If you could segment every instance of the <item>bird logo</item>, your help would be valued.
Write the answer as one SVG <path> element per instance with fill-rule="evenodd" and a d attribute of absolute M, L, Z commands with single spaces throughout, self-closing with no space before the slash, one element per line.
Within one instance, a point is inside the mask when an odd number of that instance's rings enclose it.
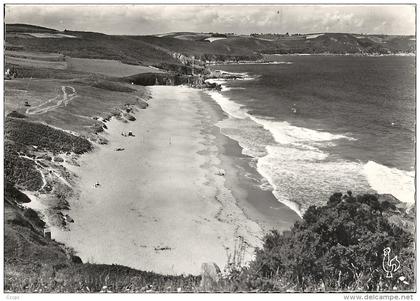
<path fill-rule="evenodd" d="M 391 259 L 390 257 L 391 249 L 392 248 L 386 247 L 387 248 L 383 249 L 383 268 L 386 273 L 386 278 L 392 278 L 392 273 L 396 272 L 400 267 L 400 263 L 396 256 Z"/>

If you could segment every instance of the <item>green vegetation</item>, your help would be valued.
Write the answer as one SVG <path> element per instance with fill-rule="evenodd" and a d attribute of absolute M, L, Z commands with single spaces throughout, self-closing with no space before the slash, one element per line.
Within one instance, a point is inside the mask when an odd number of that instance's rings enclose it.
<path fill-rule="evenodd" d="M 89 58 L 80 58 L 66 57 L 67 68 L 70 70 L 76 70 L 76 71 L 100 74 L 111 77 L 121 77 L 133 75 L 135 74 L 152 72 L 157 73 L 164 72 L 152 67 L 139 65 L 127 64 L 122 63 L 116 60 L 95 59 Z M 12 58 L 7 59 L 11 60 Z"/>
<path fill-rule="evenodd" d="M 76 58 L 92 58 L 117 60 L 128 64 L 150 66 L 158 66 L 167 70 L 189 74 L 189 69 L 182 70 L 186 63 L 175 57 L 177 53 L 203 61 L 232 61 L 257 60 L 263 58 L 262 54 L 269 54 L 276 53 L 291 54 L 296 53 L 371 54 L 415 53 L 415 40 L 410 36 L 397 36 L 365 35 L 341 33 L 330 33 L 320 34 L 313 38 L 305 35 L 264 35 L 240 36 L 229 34 L 174 33 L 164 36 L 116 36 L 90 32 L 70 31 L 64 33 L 77 37 L 55 39 L 50 43 L 53 39 L 24 36 L 17 34 L 25 32 L 22 25 L 6 25 L 6 39 L 11 48 L 20 47 L 26 51 L 56 53 Z M 226 38 L 211 42 L 205 41 L 206 37 L 222 37 Z M 33 32 L 36 28 L 28 27 L 27 32 Z M 44 32 L 49 30 L 41 28 L 39 32 Z"/>
<path fill-rule="evenodd" d="M 38 33 L 43 33 L 41 32 L 49 33 L 56 32 L 56 30 L 44 27 L 34 25 L 24 24 L 8 24 L 4 27 L 6 27 L 6 31 L 19 32 L 24 32 L 29 33 L 33 32 Z"/>
<path fill-rule="evenodd" d="M 14 186 L 11 182 L 7 181 L 5 181 L 4 193 L 4 197 L 8 199 L 13 199 L 17 204 L 27 203 L 31 202 L 30 198 L 26 196 L 27 195 L 23 193 L 16 188 Z"/>
<path fill-rule="evenodd" d="M 59 53 L 67 56 L 79 58 L 114 59 L 128 64 L 141 65 L 149 65 L 163 61 L 178 63 L 167 51 L 158 48 L 142 41 L 133 39 L 128 36 L 111 36 L 98 33 L 70 31 L 65 31 L 65 34 L 76 36 L 76 38 L 62 38 L 58 39 L 48 38 L 35 38 L 24 36 L 16 35 L 15 32 L 22 32 L 21 26 L 17 28 L 13 25 L 6 25 L 6 31 L 8 44 L 23 46 L 26 51 L 45 52 Z"/>
<path fill-rule="evenodd" d="M 111 91 L 123 92 L 127 92 L 128 93 L 136 91 L 135 89 L 128 87 L 117 82 L 115 82 L 107 80 L 98 80 L 92 85 L 93 87 Z"/>
<path fill-rule="evenodd" d="M 77 154 L 81 154 L 91 150 L 92 148 L 92 144 L 84 138 L 72 135 L 60 130 L 55 129 L 47 125 L 28 121 L 21 119 L 7 118 L 5 122 L 5 138 L 14 142 L 18 149 L 22 149 L 22 148 L 35 145 L 40 149 L 44 149 L 56 153 L 73 152 Z"/>
<path fill-rule="evenodd" d="M 189 80 L 186 76 L 174 74 L 151 73 L 144 73 L 122 78 L 128 82 L 132 82 L 137 85 L 148 86 L 159 84 L 160 85 L 177 85 L 185 83 Z"/>
<path fill-rule="evenodd" d="M 4 166 L 5 180 L 15 184 L 24 189 L 35 190 L 39 190 L 42 186 L 42 178 L 39 171 L 36 168 L 36 166 L 32 160 L 26 158 L 22 158 L 18 153 L 15 145 L 7 141 L 6 140 L 4 150 L 5 154 L 4 161 Z"/>
<path fill-rule="evenodd" d="M 311 206 L 304 215 L 302 220 L 296 223 L 291 230 L 284 233 L 273 231 L 265 237 L 263 248 L 257 250 L 255 259 L 248 268 L 237 270 L 233 275 L 233 286 L 235 290 L 289 291 L 304 291 L 308 292 L 323 291 L 412 291 L 415 286 L 415 270 L 414 235 L 389 222 L 385 215 L 390 212 L 394 215 L 405 215 L 404 210 L 398 211 L 394 205 L 385 200 L 380 202 L 376 195 L 363 195 L 354 197 L 350 194 L 343 197 L 341 193 L 335 193 L 330 199 L 326 206 L 320 207 Z M 394 273 L 392 278 L 386 278 L 382 265 L 385 247 L 390 247 L 392 251 L 392 256 L 397 255 L 402 267 Z"/>
<path fill-rule="evenodd" d="M 16 118 L 26 118 L 26 115 L 20 113 L 16 111 L 14 111 L 10 112 L 8 115 L 7 113 L 7 117 Z"/>
<path fill-rule="evenodd" d="M 16 72 L 16 77 L 21 78 L 33 78 L 48 79 L 52 78 L 59 79 L 87 78 L 91 78 L 94 77 L 93 75 L 83 72 L 56 69 L 44 68 L 35 68 L 30 66 L 26 66 L 13 64 L 6 60 L 5 64 L 5 68 L 9 68 L 15 72 Z M 98 77 L 96 74 L 95 77 Z"/>
<path fill-rule="evenodd" d="M 60 130 L 55 129 L 43 124 L 28 121 L 20 117 L 16 118 L 12 118 L 9 114 L 5 121 L 5 145 L 4 150 L 5 152 L 4 165 L 5 178 L 12 183 L 22 188 L 35 191 L 41 188 L 43 183 L 41 173 L 37 168 L 31 154 L 34 150 L 41 151 L 52 152 L 56 154 L 61 153 L 72 152 L 79 154 L 92 150 L 92 144 L 86 139 L 72 135 Z"/>

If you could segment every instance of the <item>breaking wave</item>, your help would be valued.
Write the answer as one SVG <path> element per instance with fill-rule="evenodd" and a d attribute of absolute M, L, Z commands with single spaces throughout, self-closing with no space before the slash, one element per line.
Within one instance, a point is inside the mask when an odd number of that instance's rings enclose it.
<path fill-rule="evenodd" d="M 333 134 L 326 131 L 320 131 L 292 125 L 285 121 L 280 121 L 250 114 L 244 106 L 233 101 L 218 91 L 206 91 L 229 117 L 217 124 L 221 129 L 222 133 L 238 142 L 243 149 L 243 153 L 254 158 L 253 163 L 259 173 L 264 179 L 261 183 L 260 188 L 266 190 L 271 190 L 276 199 L 283 203 L 301 216 L 310 205 L 320 205 L 334 192 L 351 190 L 355 193 L 377 192 L 382 193 L 390 193 L 402 201 L 407 202 L 414 199 L 414 172 L 412 173 L 386 167 L 371 161 L 365 164 L 358 162 L 330 158 L 329 154 L 326 150 L 338 141 L 344 139 L 350 141 L 356 140 L 348 134 Z"/>

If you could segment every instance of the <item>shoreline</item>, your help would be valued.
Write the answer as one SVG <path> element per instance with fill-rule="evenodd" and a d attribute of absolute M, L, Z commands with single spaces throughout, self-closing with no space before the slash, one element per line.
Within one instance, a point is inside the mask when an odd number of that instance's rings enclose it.
<path fill-rule="evenodd" d="M 216 136 L 220 142 L 221 150 L 219 155 L 223 165 L 228 167 L 234 173 L 226 173 L 226 186 L 231 190 L 237 201 L 238 206 L 242 209 L 247 217 L 256 222 L 262 227 L 265 233 L 273 229 L 277 229 L 281 232 L 290 229 L 294 222 L 300 219 L 296 212 L 283 203 L 276 199 L 271 190 L 265 190 L 261 189 L 261 180 L 264 177 L 250 164 L 254 158 L 243 154 L 243 149 L 239 144 L 239 142 L 222 133 L 221 128 L 215 125 L 216 130 L 220 135 Z M 203 100 L 209 103 L 219 115 L 219 121 L 229 117 L 210 95 L 203 93 Z"/>
<path fill-rule="evenodd" d="M 138 136 L 145 134 L 139 130 L 152 131 L 156 135 L 165 131 L 157 132 L 152 120 L 156 121 L 157 113 L 162 119 L 173 118 L 160 112 L 150 113 L 154 110 L 161 110 L 161 105 L 156 104 L 160 101 L 153 92 L 167 90 L 177 91 L 182 94 L 180 98 L 200 97 L 193 103 L 185 103 L 184 111 L 194 109 L 192 120 L 188 116 L 188 122 L 195 124 L 199 123 L 200 133 L 187 131 L 187 136 L 194 136 L 195 142 L 199 144 L 193 161 L 199 165 L 200 173 L 206 176 L 197 183 L 201 190 L 205 189 L 208 192 L 200 195 L 206 199 L 206 206 L 212 207 L 201 220 L 198 215 L 198 226 L 194 227 L 194 232 L 198 232 L 203 222 L 212 218 L 218 221 L 210 226 L 203 227 L 211 237 L 200 238 L 196 241 L 192 240 L 193 245 L 200 246 L 196 253 L 201 259 L 191 257 L 185 261 L 185 250 L 182 252 L 178 251 L 190 243 L 182 240 L 181 245 L 169 237 L 160 241 L 147 238 L 141 241 L 149 241 L 139 247 L 141 251 L 132 252 L 128 251 L 127 257 L 123 259 L 117 255 L 124 255 L 119 251 L 111 251 L 115 244 L 108 245 L 108 251 L 106 255 L 97 250 L 91 248 L 81 241 L 80 235 L 85 235 L 85 231 L 92 232 L 88 225 L 83 226 L 81 212 L 82 202 L 75 200 L 70 201 L 70 214 L 75 221 L 70 227 L 70 231 L 54 230 L 53 237 L 69 246 L 74 248 L 83 261 L 91 261 L 103 263 L 117 263 L 140 269 L 172 274 L 189 273 L 198 273 L 202 262 L 215 261 L 222 268 L 226 261 L 228 254 L 232 254 L 240 244 L 246 245 L 247 252 L 243 254 L 242 260 L 247 263 L 253 256 L 254 247 L 261 246 L 261 240 L 263 233 L 273 228 L 284 230 L 289 228 L 293 223 L 289 220 L 279 221 L 279 215 L 270 214 L 267 222 L 261 223 L 266 214 L 273 210 L 269 208 L 262 209 L 268 203 L 278 207 L 282 207 L 280 203 L 274 199 L 270 191 L 263 191 L 250 180 L 243 183 L 236 177 L 240 173 L 237 168 L 243 168 L 248 172 L 252 171 L 249 162 L 250 158 L 242 155 L 242 150 L 238 144 L 229 138 L 223 135 L 215 124 L 225 116 L 223 112 L 213 100 L 200 90 L 185 87 L 157 86 L 151 89 L 153 98 L 149 101 L 150 107 L 135 114 L 136 121 L 125 123 L 119 121 L 114 118 L 107 123 L 108 129 L 105 135 L 109 141 L 109 145 L 96 145 L 95 150 L 91 153 L 81 157 L 79 161 L 81 167 L 71 167 L 72 171 L 79 177 L 79 182 L 84 182 L 88 179 L 92 180 L 92 168 L 96 163 L 91 161 L 102 152 L 107 152 L 108 156 L 128 154 L 129 149 L 117 153 L 114 149 L 121 141 L 118 133 L 124 128 L 130 127 L 138 129 L 134 133 Z M 149 179 L 151 187 L 136 188 L 136 194 L 145 197 L 151 188 L 156 195 L 139 201 L 148 203 L 161 194 L 166 194 L 155 187 L 163 183 L 169 190 L 173 189 L 173 184 L 165 184 L 166 180 L 155 179 Z M 179 226 L 169 225 L 164 221 L 154 225 L 150 232 L 165 235 L 159 232 L 174 230 L 182 231 L 182 222 Z M 142 216 L 147 216 L 148 211 L 154 213 L 158 220 L 171 217 L 175 212 L 168 212 L 164 213 L 142 207 L 143 212 L 136 212 Z M 92 202 L 84 191 L 91 189 L 89 184 L 80 184 L 80 198 L 87 202 Z M 136 260 L 128 257 L 141 254 L 143 259 L 149 257 L 144 264 L 129 264 Z M 136 175 L 148 174 L 147 167 L 135 161 L 139 165 L 136 169 Z M 176 144 L 176 139 L 185 139 L 186 137 L 170 137 L 173 141 L 165 141 L 171 145 Z M 159 208 L 164 211 L 166 206 L 175 206 L 166 200 L 158 200 L 166 205 Z M 93 218 L 98 223 L 91 228 L 105 224 L 96 217 L 89 217 L 90 223 Z M 122 230 L 121 235 L 134 238 L 139 236 Z M 80 172 L 80 168 L 85 168 L 90 165 L 87 176 Z M 102 201 L 106 207 L 106 196 L 102 195 L 100 199 L 92 203 Z M 153 167 L 151 176 L 161 176 Z M 177 198 L 176 194 L 180 193 L 179 189 L 171 195 L 183 202 L 182 198 Z M 204 241 L 208 244 L 207 249 L 214 249 L 207 252 L 202 251 L 205 246 Z M 108 186 L 107 180 L 100 179 L 101 185 Z M 196 214 L 204 215 L 204 210 L 200 207 Z M 95 258 L 89 257 L 88 252 L 99 255 Z M 118 235 L 110 234 L 110 240 L 115 239 Z M 190 203 L 198 199 L 187 201 L 188 206 L 195 205 Z M 147 154 L 143 152 L 144 156 L 148 158 L 153 152 Z M 188 177 L 183 179 L 181 174 L 182 182 L 188 182 Z M 223 169 L 224 177 L 217 173 Z M 121 208 L 113 208 L 113 212 L 120 211 Z M 125 183 L 121 189 L 130 188 Z M 187 232 L 191 230 L 191 225 L 187 225 Z M 191 211 L 190 207 L 180 209 Z M 180 222 L 178 218 L 172 217 L 176 222 Z M 177 155 L 187 155 L 178 151 Z M 176 234 L 181 237 L 187 233 Z M 119 177 L 118 171 L 113 177 Z M 184 217 L 183 222 L 189 224 Z M 113 187 L 114 191 L 121 188 Z M 96 193 L 93 189 L 89 194 Z M 147 186 L 148 179 L 143 184 Z M 188 194 L 182 196 L 188 199 Z M 127 181 L 132 180 L 129 175 Z M 184 262 L 173 267 L 183 260 Z M 148 142 L 142 146 L 147 147 Z M 149 245 L 154 241 L 154 246 Z M 190 259 L 195 259 L 193 264 Z M 145 230 L 139 230 L 144 234 Z M 183 254 L 184 259 L 180 258 Z M 167 266 L 171 263 L 172 267 Z M 153 115 L 148 117 L 144 115 Z"/>
<path fill-rule="evenodd" d="M 387 187 L 386 190 L 380 180 L 374 178 L 384 179 L 386 177 L 402 177 L 404 182 L 409 183 L 413 178 L 412 170 L 407 170 L 385 165 L 370 160 L 364 163 L 358 162 L 354 162 L 361 165 L 359 172 L 367 186 L 366 190 L 381 194 L 391 194 L 399 199 L 401 203 L 414 204 L 414 191 L 412 186 L 406 185 L 402 188 L 398 186 L 401 181 L 397 181 L 397 184 L 391 184 L 391 188 Z M 275 129 L 273 130 L 266 125 L 264 117 L 250 115 L 247 111 L 247 107 L 240 102 L 235 102 L 222 92 L 231 90 L 229 83 L 234 82 L 239 78 L 245 79 L 250 78 L 248 74 L 250 69 L 235 69 L 235 72 L 223 70 L 223 64 L 211 70 L 216 74 L 222 75 L 215 79 L 208 79 L 208 81 L 218 83 L 221 87 L 220 91 L 210 93 L 216 102 L 234 119 L 240 120 L 250 118 L 259 125 L 264 127 L 265 130 L 269 132 L 278 145 L 283 143 L 281 133 L 279 138 L 277 138 Z M 275 196 L 283 204 L 287 204 L 288 207 L 293 209 L 299 216 L 302 216 L 307 208 L 302 209 L 302 203 L 284 200 L 282 196 Z M 262 173 L 259 169 L 259 174 L 269 182 L 274 191 L 282 185 L 276 185 L 270 174 Z M 261 158 L 252 154 L 257 160 L 269 157 L 269 153 Z M 239 85 L 233 85 L 234 89 L 247 89 Z M 288 123 L 288 121 L 283 121 L 275 120 L 279 122 L 287 123 L 290 127 L 299 128 Z M 307 131 L 316 131 L 318 129 L 302 128 Z M 355 139 L 347 136 L 341 135 L 344 139 Z M 340 134 L 334 134 L 339 138 Z M 238 139 L 234 136 L 235 141 Z M 353 163 L 352 160 L 347 162 Z M 240 139 L 237 141 L 244 141 Z"/>
<path fill-rule="evenodd" d="M 417 55 L 414 53 L 404 53 L 374 54 L 352 53 L 302 53 L 263 53 L 264 56 L 276 56 L 280 57 L 285 56 L 326 56 L 324 57 L 333 56 L 340 56 L 363 57 L 390 57 L 397 56 L 410 57 L 414 57 Z M 274 65 L 287 63 L 289 62 L 283 62 L 261 59 L 260 60 L 238 61 L 225 61 L 209 62 L 205 64 L 212 67 L 216 66 L 231 65 L 251 65 L 255 64 L 262 65 Z"/>

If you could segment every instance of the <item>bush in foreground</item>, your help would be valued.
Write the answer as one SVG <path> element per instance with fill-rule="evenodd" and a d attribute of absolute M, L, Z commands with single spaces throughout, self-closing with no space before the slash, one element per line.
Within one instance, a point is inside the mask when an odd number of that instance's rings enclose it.
<path fill-rule="evenodd" d="M 404 291 L 413 290 L 415 281 L 414 271 L 415 267 L 414 242 L 414 235 L 389 222 L 383 213 L 403 214 L 386 201 L 380 203 L 377 196 L 368 194 L 355 197 L 350 194 L 343 197 L 340 193 L 332 195 L 326 206 L 320 207 L 311 206 L 304 215 L 302 220 L 296 223 L 290 231 L 281 234 L 275 230 L 265 236 L 263 248 L 257 250 L 255 259 L 250 266 L 237 275 L 236 279 L 243 279 L 238 283 L 245 283 L 246 287 L 238 285 L 236 289 L 255 290 L 284 291 L 290 290 L 299 291 Z M 391 248 L 390 259 L 397 255 L 402 267 L 393 272 L 393 278 L 386 278 L 386 273 L 383 267 L 385 247 Z M 385 265 L 389 261 L 385 257 Z"/>

